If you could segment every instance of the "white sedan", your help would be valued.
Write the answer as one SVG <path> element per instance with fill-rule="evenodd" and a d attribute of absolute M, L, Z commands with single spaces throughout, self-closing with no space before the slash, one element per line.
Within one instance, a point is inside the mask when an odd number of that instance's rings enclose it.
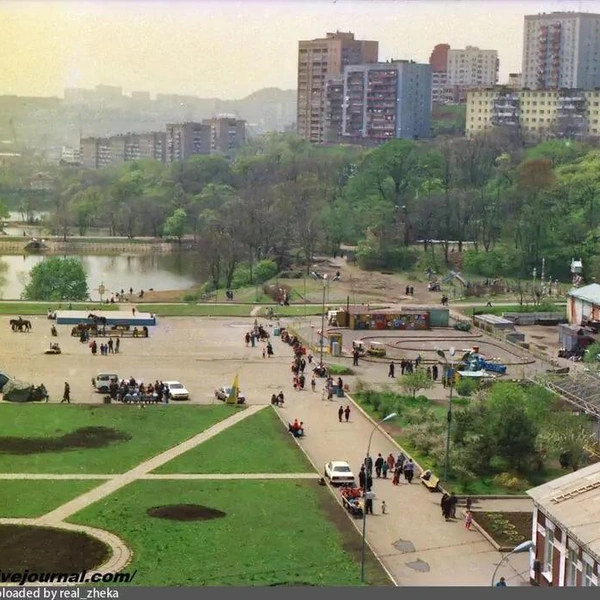
<path fill-rule="evenodd" d="M 355 484 L 355 477 L 348 463 L 343 461 L 332 461 L 325 464 L 324 474 L 330 481 L 332 485 L 339 484 Z"/>
<path fill-rule="evenodd" d="M 188 400 L 190 395 L 188 390 L 178 381 L 164 381 L 163 383 L 168 386 L 170 394 L 170 398 L 175 401 L 182 400 Z"/>

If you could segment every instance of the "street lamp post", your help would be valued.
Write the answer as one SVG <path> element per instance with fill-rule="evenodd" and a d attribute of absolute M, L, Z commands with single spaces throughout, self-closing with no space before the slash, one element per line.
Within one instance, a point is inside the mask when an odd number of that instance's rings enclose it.
<path fill-rule="evenodd" d="M 325 303 L 326 285 L 327 275 L 324 275 L 323 291 L 322 300 L 322 316 L 321 323 L 320 346 L 320 365 L 324 364 L 323 363 L 324 341 L 325 312 Z"/>
<path fill-rule="evenodd" d="M 450 363 L 446 358 L 444 351 L 439 349 L 435 352 L 443 359 L 445 367 L 445 371 L 447 374 L 447 367 L 450 367 L 450 381 L 449 404 L 447 416 L 447 429 L 445 455 L 444 472 L 444 481 L 448 480 L 450 465 L 450 445 L 452 416 L 452 408 L 454 384 L 454 379 L 455 363 L 453 359 Z M 455 353 L 455 348 L 451 347 L 449 351 L 450 356 L 454 359 Z"/>
<path fill-rule="evenodd" d="M 363 490 L 363 510 L 362 533 L 361 558 L 361 583 L 365 583 L 365 565 L 366 543 L 366 502 L 365 495 L 367 490 L 366 489 L 367 485 Z M 371 444 L 374 434 L 383 423 L 396 417 L 397 413 L 393 412 L 385 417 L 375 424 L 370 435 L 368 442 L 367 450 L 364 463 L 366 467 L 366 460 L 370 455 Z"/>
<path fill-rule="evenodd" d="M 491 587 L 495 586 L 495 578 L 498 571 L 500 567 L 511 555 L 521 553 L 528 552 L 534 545 L 531 540 L 526 540 L 528 541 L 523 542 L 517 546 L 510 552 L 503 557 L 499 562 L 496 567 L 493 573 L 491 581 Z"/>

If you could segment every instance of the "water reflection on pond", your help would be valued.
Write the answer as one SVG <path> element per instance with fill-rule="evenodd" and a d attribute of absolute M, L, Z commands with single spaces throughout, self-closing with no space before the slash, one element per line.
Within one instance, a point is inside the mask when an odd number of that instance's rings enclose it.
<path fill-rule="evenodd" d="M 182 290 L 202 282 L 195 254 L 189 253 L 174 253 L 167 254 L 104 256 L 71 255 L 82 262 L 88 277 L 88 286 L 92 299 L 99 299 L 97 288 L 103 282 L 108 294 L 113 291 L 134 289 L 137 293 L 141 290 Z M 0 298 L 5 299 L 16 299 L 20 298 L 28 274 L 32 267 L 45 258 L 38 255 L 2 255 L 0 259 Z"/>

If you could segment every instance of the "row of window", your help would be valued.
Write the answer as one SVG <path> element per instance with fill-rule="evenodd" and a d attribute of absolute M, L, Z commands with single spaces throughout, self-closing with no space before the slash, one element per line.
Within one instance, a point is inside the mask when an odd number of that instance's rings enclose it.
<path fill-rule="evenodd" d="M 581 586 L 586 587 L 597 587 L 597 578 L 594 572 L 594 565 L 586 560 L 582 561 L 579 560 L 579 549 L 569 540 L 566 560 L 565 585 L 571 587 L 577 586 L 579 575 L 581 572 Z M 543 560 L 542 571 L 543 575 L 552 580 L 552 575 L 554 564 L 554 552 L 555 542 L 554 531 L 548 527 L 545 531 Z"/>

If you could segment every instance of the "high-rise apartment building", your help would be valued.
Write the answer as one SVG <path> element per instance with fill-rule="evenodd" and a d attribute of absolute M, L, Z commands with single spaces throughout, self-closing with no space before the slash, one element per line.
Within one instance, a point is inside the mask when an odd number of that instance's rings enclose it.
<path fill-rule="evenodd" d="M 352 32 L 339 32 L 327 33 L 325 38 L 322 38 L 299 42 L 298 73 L 297 131 L 299 136 L 314 143 L 321 143 L 325 141 L 325 129 L 326 89 L 328 80 L 343 75 L 344 66 L 378 62 L 378 41 L 356 40 Z"/>
<path fill-rule="evenodd" d="M 466 134 L 470 136 L 494 127 L 515 127 L 524 138 L 533 141 L 549 138 L 578 138 L 583 136 L 600 137 L 600 90 L 587 91 L 574 89 L 546 90 L 512 89 L 506 86 L 498 86 L 493 88 L 470 90 L 467 95 L 466 118 Z"/>
<path fill-rule="evenodd" d="M 149 132 L 147 133 L 138 134 L 139 152 L 139 159 L 150 159 L 165 163 L 166 141 L 166 132 Z"/>
<path fill-rule="evenodd" d="M 103 138 L 89 137 L 80 139 L 81 164 L 84 168 L 93 169 L 98 169 L 111 165 L 111 143 L 109 138 Z"/>
<path fill-rule="evenodd" d="M 448 52 L 450 49 L 450 44 L 437 44 L 434 48 L 430 56 L 429 62 L 432 73 L 432 103 L 437 104 L 445 103 L 449 101 L 447 91 L 447 74 Z"/>
<path fill-rule="evenodd" d="M 495 86 L 498 82 L 499 64 L 497 50 L 483 50 L 473 46 L 468 46 L 463 49 L 451 49 L 448 44 L 437 44 L 431 54 L 429 63 L 432 69 L 432 104 L 452 104 L 465 102 L 467 89 Z"/>
<path fill-rule="evenodd" d="M 347 66 L 344 70 L 343 134 L 352 138 L 363 138 L 383 142 L 394 138 L 413 139 L 429 137 L 431 124 L 431 68 L 429 64 L 419 64 L 412 61 L 391 61 L 386 63 Z"/>
<path fill-rule="evenodd" d="M 178 124 L 167 124 L 166 129 L 166 162 L 169 163 L 186 160 L 194 155 L 210 154 L 211 144 L 211 125 L 197 122 L 188 122 Z"/>
<path fill-rule="evenodd" d="M 324 120 L 325 122 L 324 131 L 325 142 L 340 142 L 343 135 L 343 115 L 344 93 L 344 77 L 340 77 L 331 78 L 326 81 L 325 98 L 325 107 Z"/>
<path fill-rule="evenodd" d="M 483 50 L 474 46 L 468 46 L 464 49 L 449 49 L 447 57 L 447 81 L 448 85 L 466 87 L 487 87 L 496 85 L 498 81 L 499 67 L 498 53 L 497 50 Z"/>
<path fill-rule="evenodd" d="M 546 89 L 576 89 L 590 90 L 600 87 L 600 14 L 568 12 L 555 12 L 525 16 L 522 70 L 522 87 L 533 90 Z"/>
<path fill-rule="evenodd" d="M 203 120 L 202 124 L 210 127 L 210 153 L 218 153 L 230 157 L 245 143 L 246 135 L 246 122 L 232 117 L 218 117 L 216 118 Z"/>

